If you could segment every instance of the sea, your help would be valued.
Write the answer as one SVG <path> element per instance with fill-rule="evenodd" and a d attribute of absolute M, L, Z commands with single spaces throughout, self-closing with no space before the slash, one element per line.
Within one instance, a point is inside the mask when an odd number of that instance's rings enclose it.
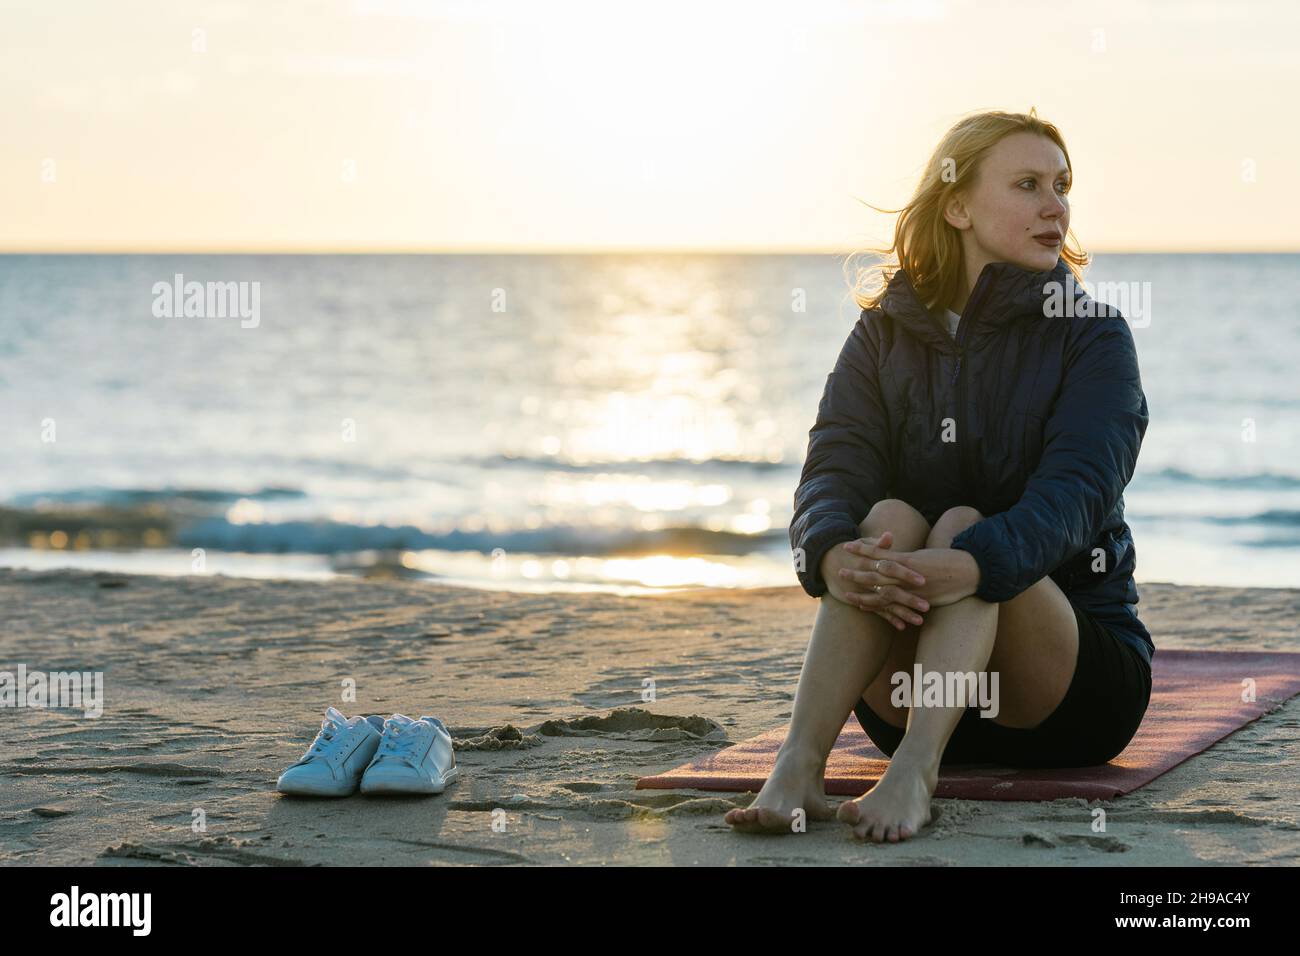
<path fill-rule="evenodd" d="M 602 255 L 0 255 L 0 567 L 274 578 L 397 577 L 493 589 L 641 594 L 704 587 L 747 588 L 796 585 L 788 534 L 793 495 L 826 376 L 860 311 L 849 290 L 864 261 L 841 254 L 626 253 Z M 1086 277 L 1098 290 L 1133 296 L 1127 304 L 1151 419 L 1125 503 L 1137 553 L 1136 581 L 1248 587 L 1300 586 L 1300 255 L 1284 254 L 1098 254 Z"/>

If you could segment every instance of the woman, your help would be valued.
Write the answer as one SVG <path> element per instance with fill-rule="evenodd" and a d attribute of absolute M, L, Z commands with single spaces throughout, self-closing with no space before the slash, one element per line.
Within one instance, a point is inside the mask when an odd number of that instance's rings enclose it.
<path fill-rule="evenodd" d="M 1153 643 L 1135 611 L 1134 552 L 1121 494 L 1132 475 L 1148 419 L 1131 332 L 1124 318 L 1080 289 L 1086 254 L 1069 246 L 1071 162 L 1060 132 L 1031 113 L 987 112 L 964 119 L 949 131 L 931 158 L 920 186 L 898 219 L 891 253 L 899 265 L 877 293 L 857 295 L 863 310 L 827 380 L 797 491 L 790 531 L 800 583 L 821 602 L 799 682 L 788 734 L 770 777 L 749 808 L 729 811 L 724 819 L 739 830 L 790 831 L 800 809 L 806 819 L 831 819 L 822 788 L 826 759 L 850 710 L 891 763 L 870 792 L 839 807 L 835 815 L 863 839 L 897 842 L 927 825 L 940 764 L 989 762 L 1020 767 L 1071 767 L 1105 763 L 1125 749 L 1149 704 Z M 978 709 L 951 694 L 935 699 L 892 693 L 919 665 L 922 674 L 985 676 L 997 699 Z"/>

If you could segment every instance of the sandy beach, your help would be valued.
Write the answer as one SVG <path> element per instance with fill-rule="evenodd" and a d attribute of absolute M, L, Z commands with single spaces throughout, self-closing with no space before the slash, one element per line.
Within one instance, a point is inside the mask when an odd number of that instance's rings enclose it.
<path fill-rule="evenodd" d="M 0 669 L 103 671 L 103 715 L 29 707 L 0 710 L 0 862 L 9 865 L 737 864 L 976 865 L 1295 865 L 1300 858 L 1300 811 L 1295 794 L 1300 752 L 1300 701 L 1294 699 L 1139 790 L 1107 804 L 1107 833 L 1092 833 L 1090 806 L 1078 798 L 1039 803 L 936 800 L 941 818 L 916 838 L 897 845 L 862 844 L 840 823 L 812 823 L 806 833 L 778 837 L 736 834 L 721 820 L 727 808 L 749 805 L 751 794 L 636 790 L 635 781 L 786 722 L 817 603 L 795 587 L 741 591 L 703 590 L 651 597 L 510 593 L 361 578 L 322 582 L 0 569 Z M 275 793 L 276 776 L 302 754 L 331 703 L 348 713 L 436 714 L 457 738 L 461 781 L 430 798 L 292 799 Z M 1300 590 L 1191 587 L 1143 583 L 1139 611 L 1160 648 L 1299 650 Z M 356 703 L 341 699 L 352 680 Z"/>

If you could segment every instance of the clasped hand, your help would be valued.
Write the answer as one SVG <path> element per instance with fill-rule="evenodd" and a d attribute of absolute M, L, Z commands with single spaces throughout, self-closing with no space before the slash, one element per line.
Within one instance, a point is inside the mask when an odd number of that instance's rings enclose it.
<path fill-rule="evenodd" d="M 830 593 L 839 600 L 880 616 L 901 631 L 909 624 L 918 626 L 924 623 L 922 612 L 954 602 L 975 593 L 979 579 L 978 565 L 967 551 L 947 548 L 929 548 L 908 552 L 892 551 L 892 533 L 886 530 L 878 537 L 863 537 L 832 548 L 823 560 L 822 574 Z"/>

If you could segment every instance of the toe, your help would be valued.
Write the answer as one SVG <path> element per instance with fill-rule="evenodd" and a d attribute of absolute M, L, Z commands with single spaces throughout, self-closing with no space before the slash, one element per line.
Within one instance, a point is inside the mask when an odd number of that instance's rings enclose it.
<path fill-rule="evenodd" d="M 761 825 L 766 829 L 781 829 L 789 824 L 789 819 L 776 811 L 768 808 L 764 808 L 759 811 L 758 818 Z"/>
<path fill-rule="evenodd" d="M 895 843 L 899 841 L 899 828 L 897 824 L 890 824 L 886 830 L 886 839 L 888 842 Z"/>

